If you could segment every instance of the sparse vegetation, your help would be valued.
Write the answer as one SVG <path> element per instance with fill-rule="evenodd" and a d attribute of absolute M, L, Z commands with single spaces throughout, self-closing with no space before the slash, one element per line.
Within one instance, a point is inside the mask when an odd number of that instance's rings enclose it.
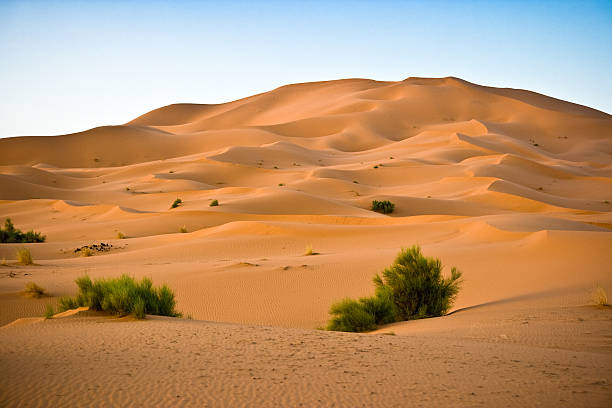
<path fill-rule="evenodd" d="M 453 303 L 462 283 L 461 274 L 455 267 L 451 268 L 451 276 L 446 278 L 442 276 L 442 264 L 438 259 L 430 258 L 423 256 L 418 246 L 414 246 L 400 251 L 393 265 L 385 269 L 380 277 L 377 273 L 373 280 L 376 286 L 375 296 L 371 297 L 365 297 L 358 300 L 346 299 L 332 305 L 330 312 L 332 316 L 327 328 L 328 330 L 356 332 L 374 330 L 378 325 L 399 321 L 441 316 L 447 313 Z"/>
<path fill-rule="evenodd" d="M 21 248 L 17 250 L 17 262 L 23 265 L 31 265 L 33 264 L 33 260 L 31 254 L 29 250 L 25 248 Z"/>
<path fill-rule="evenodd" d="M 48 304 L 45 311 L 44 316 L 45 319 L 49 319 L 53 318 L 54 314 L 54 309 L 52 305 Z"/>
<path fill-rule="evenodd" d="M 119 231 L 117 234 L 117 238 L 120 239 L 125 239 L 126 237 L 123 233 Z"/>
<path fill-rule="evenodd" d="M 215 206 L 219 206 L 219 203 L 217 199 L 215 199 L 208 205 L 211 207 Z"/>
<path fill-rule="evenodd" d="M 30 243 L 45 242 L 46 237 L 39 232 L 35 232 L 31 230 L 25 233 L 20 230 L 15 228 L 10 218 L 6 218 L 5 222 L 4 229 L 0 227 L 0 243 Z"/>
<path fill-rule="evenodd" d="M 371 210 L 385 214 L 391 213 L 394 211 L 395 205 L 395 204 L 387 200 L 380 201 L 374 200 L 373 200 L 371 204 Z"/>
<path fill-rule="evenodd" d="M 80 252 L 83 257 L 90 257 L 94 255 L 94 254 L 93 250 L 88 247 L 83 247 Z"/>
<path fill-rule="evenodd" d="M 312 245 L 310 244 L 309 243 L 306 247 L 304 255 L 306 256 L 317 255 L 318 255 L 318 253 L 314 251 Z"/>
<path fill-rule="evenodd" d="M 100 279 L 93 282 L 87 275 L 75 280 L 79 290 L 75 298 L 65 297 L 60 299 L 60 311 L 86 306 L 93 310 L 98 310 L 121 316 L 133 314 L 140 319 L 144 318 L 146 314 L 180 317 L 181 313 L 175 310 L 176 303 L 173 292 L 165 285 L 158 287 L 154 287 L 151 280 L 145 277 L 139 282 L 126 274 L 118 278 L 108 279 Z"/>
<path fill-rule="evenodd" d="M 28 282 L 25 286 L 24 294 L 29 297 L 35 298 L 39 298 L 48 296 L 48 295 L 45 289 L 33 282 Z"/>
<path fill-rule="evenodd" d="M 180 233 L 186 233 L 188 232 L 186 226 L 184 225 L 180 227 L 179 230 Z"/>
<path fill-rule="evenodd" d="M 592 301 L 598 306 L 609 306 L 607 294 L 604 288 L 600 286 L 598 286 L 593 289 L 592 296 Z"/>
<path fill-rule="evenodd" d="M 181 205 L 182 205 L 183 201 L 179 198 L 178 198 L 172 203 L 171 208 L 171 209 L 176 208 Z"/>

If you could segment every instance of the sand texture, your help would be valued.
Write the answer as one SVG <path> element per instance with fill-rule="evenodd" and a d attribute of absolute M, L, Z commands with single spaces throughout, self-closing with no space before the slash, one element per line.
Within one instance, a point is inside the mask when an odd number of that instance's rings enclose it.
<path fill-rule="evenodd" d="M 0 406 L 367 406 L 612 406 L 612 315 L 609 307 L 594 306 L 592 291 L 601 286 L 612 298 L 612 115 L 524 90 L 489 88 L 454 78 L 409 78 L 398 83 L 356 79 L 290 85 L 232 102 L 215 105 L 176 104 L 156 109 L 123 125 L 101 127 L 66 136 L 0 138 L 0 223 L 8 216 L 22 230 L 34 229 L 48 236 L 44 244 L 0 244 L 0 326 L 21 318 L 41 316 L 47 304 L 56 304 L 58 296 L 75 295 L 74 279 L 86 273 L 93 278 L 126 274 L 168 284 L 176 294 L 179 310 L 196 320 L 151 317 L 143 321 L 109 318 L 88 311 L 50 320 L 25 319 L 0 328 Z M 372 276 L 393 262 L 399 250 L 414 244 L 464 273 L 464 285 L 448 317 L 398 323 L 369 334 L 332 333 L 313 330 L 326 324 L 330 304 L 342 298 L 372 294 Z M 45 288 L 51 296 L 32 300 L 21 293 L 29 280 Z M 113 247 L 86 258 L 74 252 L 76 248 L 103 242 Z M 371 200 L 391 200 L 396 210 L 388 216 L 370 210 Z M 15 251 L 22 246 L 31 250 L 35 265 L 17 265 Z M 317 255 L 304 255 L 309 244 Z M 169 208 L 177 197 L 183 205 Z"/>

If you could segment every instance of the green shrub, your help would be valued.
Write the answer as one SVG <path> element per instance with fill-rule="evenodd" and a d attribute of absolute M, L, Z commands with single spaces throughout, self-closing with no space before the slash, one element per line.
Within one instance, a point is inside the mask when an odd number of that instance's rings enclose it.
<path fill-rule="evenodd" d="M 44 242 L 47 237 L 38 232 L 30 231 L 24 233 L 20 230 L 15 228 L 10 218 L 6 218 L 5 223 L 4 229 L 0 228 L 0 243 L 29 243 Z"/>
<path fill-rule="evenodd" d="M 25 265 L 29 265 L 33 264 L 33 260 L 31 254 L 29 250 L 25 248 L 21 248 L 17 250 L 17 257 L 18 263 Z"/>
<path fill-rule="evenodd" d="M 75 298 L 61 298 L 59 302 L 61 311 L 78 307 L 86 306 L 93 310 L 99 310 L 122 316 L 133 313 L 138 318 L 144 318 L 145 314 L 169 316 L 177 317 L 182 315 L 175 308 L 176 304 L 173 292 L 165 285 L 158 287 L 153 287 L 151 279 L 145 277 L 139 283 L 125 274 L 120 277 L 112 279 L 100 279 L 93 282 L 87 275 L 75 280 L 79 290 Z"/>
<path fill-rule="evenodd" d="M 391 213 L 394 211 L 395 205 L 391 202 L 387 200 L 380 201 L 374 200 L 373 199 L 371 206 L 371 210 L 385 214 Z"/>
<path fill-rule="evenodd" d="M 447 278 L 442 277 L 442 265 L 440 260 L 423 256 L 419 246 L 415 246 L 402 250 L 398 255 L 394 264 L 383 271 L 382 278 L 378 275 L 374 277 L 374 282 L 379 290 L 385 290 L 390 293 L 394 303 L 400 320 L 405 320 L 441 316 L 445 314 L 451 307 L 462 283 L 461 274 L 454 266 L 451 270 L 451 276 Z"/>
<path fill-rule="evenodd" d="M 438 316 L 442 316 L 450 309 L 459 290 L 462 282 L 461 278 L 462 274 L 453 267 L 451 271 L 451 276 L 446 278 L 442 276 L 442 263 L 437 259 L 422 256 L 419 246 L 414 246 L 410 248 L 401 250 L 396 259 L 394 264 L 384 270 L 381 278 L 377 273 L 373 280 L 376 286 L 375 296 L 371 297 L 365 297 L 358 300 L 346 299 L 332 305 L 330 312 L 332 318 L 327 326 L 328 330 L 357 332 L 373 330 L 379 325 L 399 321 Z"/>
<path fill-rule="evenodd" d="M 48 304 L 46 307 L 46 309 L 44 315 L 43 315 L 45 319 L 49 319 L 53 318 L 54 314 L 54 310 L 52 305 Z"/>
<path fill-rule="evenodd" d="M 173 208 L 171 209 L 176 208 L 184 202 L 179 198 L 178 198 L 172 203 L 171 208 Z"/>
<path fill-rule="evenodd" d="M 374 316 L 366 310 L 366 308 L 364 304 L 353 299 L 347 298 L 332 305 L 329 313 L 334 316 L 330 321 L 327 327 L 328 330 L 351 332 L 361 332 L 373 330 L 377 328 Z"/>
<path fill-rule="evenodd" d="M 29 297 L 38 298 L 40 298 L 48 295 L 45 290 L 45 289 L 33 282 L 28 282 L 25 287 L 24 294 Z"/>
<path fill-rule="evenodd" d="M 371 297 L 362 297 L 358 301 L 347 298 L 331 306 L 330 313 L 334 316 L 330 321 L 326 330 L 356 332 L 370 331 L 376 329 L 378 324 L 386 324 L 394 322 L 396 314 L 392 300 L 389 293 L 384 290 L 377 290 L 376 295 Z"/>
<path fill-rule="evenodd" d="M 208 205 L 212 207 L 215 206 L 219 206 L 219 203 L 217 199 L 215 199 Z"/>

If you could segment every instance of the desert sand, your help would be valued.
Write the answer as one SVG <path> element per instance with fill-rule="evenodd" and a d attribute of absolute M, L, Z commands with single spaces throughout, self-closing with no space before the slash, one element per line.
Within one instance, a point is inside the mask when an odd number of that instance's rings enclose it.
<path fill-rule="evenodd" d="M 612 406 L 612 315 L 609 307 L 596 306 L 591 296 L 597 286 L 612 294 L 612 115 L 524 90 L 485 87 L 451 77 L 438 79 L 412 78 L 397 82 L 352 79 L 290 85 L 232 102 L 214 105 L 178 104 L 159 108 L 124 124 L 53 137 L 19 137 L 0 139 L 0 221 L 9 216 L 20 230 L 34 229 L 48 235 L 45 244 L 0 244 L 0 343 L 0 406 L 337 406 Z M 449 316 L 397 323 L 366 334 L 337 333 L 315 330 L 326 325 L 330 305 L 338 299 L 372 294 L 372 276 L 391 264 L 399 250 L 419 243 L 425 255 L 440 258 L 449 272 L 452 265 L 464 272 L 464 285 Z M 74 279 L 86 273 L 93 278 L 127 274 L 170 285 L 177 297 L 178 309 L 195 320 L 149 316 L 144 322 L 81 311 L 47 320 L 40 318 L 46 306 L 76 292 Z M 30 300 L 21 293 L 30 280 L 47 289 L 51 297 Z M 111 250 L 82 258 L 73 249 L 102 242 L 114 245 Z M 388 216 L 370 211 L 374 199 L 394 201 L 396 210 Z M 22 246 L 30 249 L 36 265 L 16 265 L 15 251 Z M 309 244 L 318 255 L 304 255 Z M 177 197 L 184 204 L 169 208 Z"/>

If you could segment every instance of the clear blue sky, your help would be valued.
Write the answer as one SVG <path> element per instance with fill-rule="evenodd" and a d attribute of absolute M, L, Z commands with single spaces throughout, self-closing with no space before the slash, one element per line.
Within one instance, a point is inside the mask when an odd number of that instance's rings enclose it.
<path fill-rule="evenodd" d="M 0 1 L 0 136 L 62 134 L 108 124 L 121 124 L 152 109 L 176 102 L 215 103 L 233 100 L 290 83 L 356 77 L 398 81 L 410 76 L 442 77 L 455 76 L 484 85 L 529 89 L 612 113 L 612 1 L 549 2 L 543 1 L 338 1 L 334 2 L 244 1 L 5 1 Z"/>

